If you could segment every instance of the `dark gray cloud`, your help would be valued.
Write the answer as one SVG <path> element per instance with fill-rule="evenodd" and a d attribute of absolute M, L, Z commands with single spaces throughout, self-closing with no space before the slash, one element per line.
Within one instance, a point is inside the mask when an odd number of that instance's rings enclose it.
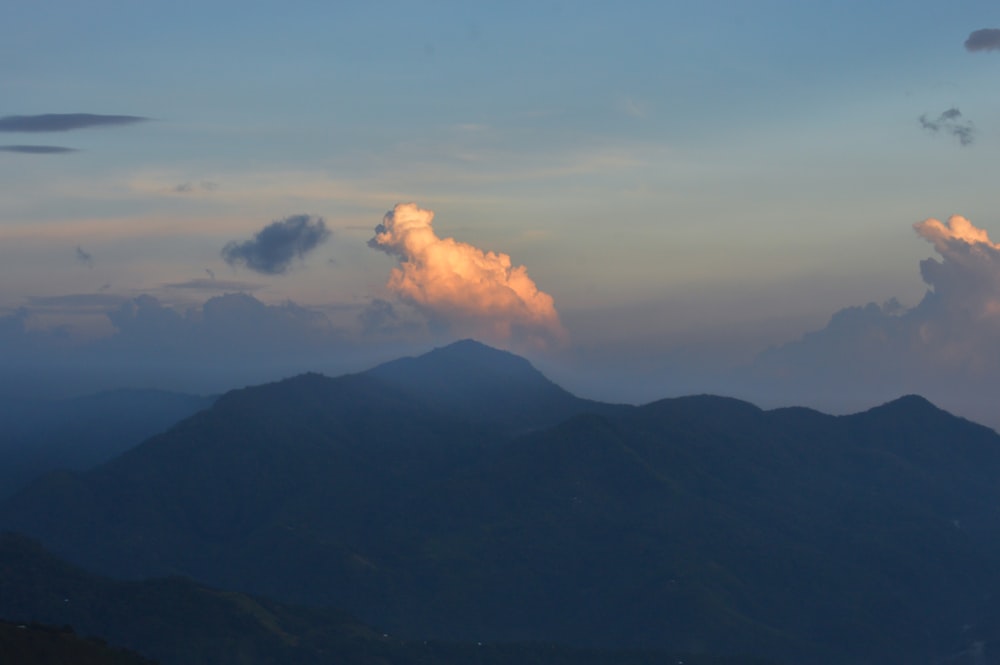
<path fill-rule="evenodd" d="M 0 117 L 0 132 L 57 132 L 96 127 L 105 127 L 129 125 L 150 120 L 146 117 L 126 115 L 109 115 L 82 113 L 66 113 L 62 114 L 16 115 Z"/>
<path fill-rule="evenodd" d="M 262 229 L 250 240 L 242 242 L 231 241 L 221 251 L 222 258 L 230 265 L 243 265 L 256 272 L 264 274 L 282 274 L 288 271 L 294 261 L 303 257 L 326 240 L 330 235 L 322 218 L 314 218 L 305 214 L 291 216 L 285 219 L 275 221 Z"/>
<path fill-rule="evenodd" d="M 78 245 L 75 249 L 75 256 L 78 261 L 88 266 L 89 267 L 93 267 L 94 263 L 93 256 L 89 253 L 85 251 L 82 247 Z"/>
<path fill-rule="evenodd" d="M 8 152 L 28 154 L 64 154 L 78 152 L 78 150 L 74 148 L 60 146 L 40 145 L 0 145 L 0 152 Z"/>
<path fill-rule="evenodd" d="M 965 49 L 971 52 L 981 51 L 1000 50 L 1000 29 L 990 28 L 973 31 L 964 43 Z"/>
<path fill-rule="evenodd" d="M 224 280 L 216 279 L 213 272 L 209 278 L 196 278 L 182 282 L 170 283 L 166 283 L 162 286 L 169 288 L 174 288 L 222 292 L 250 292 L 258 290 L 264 287 L 264 284 L 235 280 Z"/>
<path fill-rule="evenodd" d="M 934 119 L 928 118 L 927 114 L 921 115 L 918 120 L 922 128 L 933 133 L 943 133 L 951 135 L 958 139 L 961 145 L 966 146 L 971 145 L 975 138 L 975 128 L 972 122 L 964 119 L 961 112 L 958 108 L 952 107 L 941 113 Z"/>

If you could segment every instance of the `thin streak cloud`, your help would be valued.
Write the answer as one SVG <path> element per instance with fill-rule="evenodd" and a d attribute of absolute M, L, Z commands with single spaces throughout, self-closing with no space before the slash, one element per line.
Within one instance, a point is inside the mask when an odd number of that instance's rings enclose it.
<path fill-rule="evenodd" d="M 235 280 L 224 280 L 216 279 L 213 272 L 209 278 L 196 278 L 182 282 L 170 283 L 166 283 L 162 286 L 169 288 L 224 292 L 250 292 L 258 290 L 265 286 L 257 283 Z"/>
<path fill-rule="evenodd" d="M 58 132 L 95 127 L 121 126 L 134 124 L 150 120 L 146 117 L 127 115 L 107 115 L 83 113 L 67 113 L 65 114 L 14 115 L 0 117 L 0 132 Z"/>
<path fill-rule="evenodd" d="M 7 152 L 27 154 L 62 154 L 78 152 L 78 150 L 74 148 L 60 146 L 38 145 L 0 145 L 0 152 Z"/>

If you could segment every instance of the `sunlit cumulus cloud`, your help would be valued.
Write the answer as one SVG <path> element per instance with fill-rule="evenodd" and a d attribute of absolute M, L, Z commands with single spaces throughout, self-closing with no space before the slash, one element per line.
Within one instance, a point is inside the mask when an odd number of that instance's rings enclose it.
<path fill-rule="evenodd" d="M 927 258 L 920 263 L 922 278 L 931 288 L 921 305 L 930 314 L 920 330 L 922 341 L 947 344 L 948 355 L 954 360 L 982 367 L 999 365 L 996 351 L 1000 338 L 1000 245 L 991 242 L 986 231 L 975 227 L 964 217 L 952 216 L 946 224 L 934 219 L 928 219 L 913 226 L 918 234 L 933 244 L 941 259 Z M 940 323 L 943 317 L 947 326 L 932 327 L 929 323 Z"/>
<path fill-rule="evenodd" d="M 322 218 L 313 218 L 307 215 L 294 215 L 282 220 L 278 220 L 265 227 L 250 240 L 242 242 L 231 241 L 221 251 L 222 258 L 230 265 L 243 265 L 253 271 L 264 274 L 281 274 L 286 273 L 296 259 L 302 259 L 309 252 L 324 242 L 331 235 Z"/>
<path fill-rule="evenodd" d="M 524 266 L 514 266 L 508 254 L 486 251 L 454 239 L 438 237 L 433 228 L 434 213 L 410 203 L 397 205 L 385 215 L 368 245 L 398 258 L 400 263 L 392 272 L 387 286 L 391 291 L 423 312 L 433 324 L 443 326 L 453 333 L 473 336 L 496 343 L 515 342 L 542 346 L 563 341 L 566 337 L 551 296 L 539 290 Z"/>
<path fill-rule="evenodd" d="M 824 329 L 806 335 L 800 340 L 763 353 L 756 362 L 756 379 L 768 378 L 768 385 L 784 401 L 808 395 L 820 396 L 816 403 L 822 404 L 824 399 L 856 399 L 869 402 L 894 397 L 907 392 L 917 392 L 972 417 L 995 420 L 995 404 L 1000 394 L 995 378 L 1000 369 L 1000 243 L 991 242 L 987 232 L 961 216 L 953 216 L 946 222 L 931 218 L 913 225 L 917 235 L 932 244 L 937 256 L 920 261 L 920 275 L 929 288 L 920 303 L 908 309 L 893 301 L 881 306 L 872 303 L 862 307 L 850 307 L 836 313 Z M 844 404 L 846 409 L 864 404 Z"/>
<path fill-rule="evenodd" d="M 991 28 L 977 30 L 972 32 L 964 43 L 965 49 L 971 52 L 981 51 L 1000 50 L 1000 29 Z"/>

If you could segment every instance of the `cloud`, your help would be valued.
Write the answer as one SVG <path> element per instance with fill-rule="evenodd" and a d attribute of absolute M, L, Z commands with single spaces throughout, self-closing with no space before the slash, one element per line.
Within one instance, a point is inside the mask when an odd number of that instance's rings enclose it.
<path fill-rule="evenodd" d="M 240 243 L 234 241 L 227 244 L 221 251 L 222 258 L 229 264 L 234 266 L 241 264 L 256 272 L 264 274 L 281 274 L 286 273 L 296 258 L 301 259 L 309 252 L 326 240 L 330 234 L 322 218 L 313 218 L 307 215 L 294 215 L 282 220 L 278 220 L 265 227 L 250 240 Z"/>
<path fill-rule="evenodd" d="M 78 244 L 75 249 L 75 258 L 80 262 L 88 266 L 89 267 L 93 267 L 94 263 L 92 255 L 84 250 Z"/>
<path fill-rule="evenodd" d="M 974 142 L 975 128 L 971 121 L 963 120 L 959 108 L 952 107 L 943 112 L 936 119 L 930 120 L 925 113 L 918 118 L 919 123 L 924 129 L 933 133 L 943 132 L 957 138 L 962 146 L 969 146 Z"/>
<path fill-rule="evenodd" d="M 133 351 L 141 354 L 160 353 L 183 360 L 209 359 L 213 362 L 249 361 L 255 354 L 269 362 L 283 358 L 306 357 L 336 341 L 338 333 L 324 314 L 289 302 L 279 305 L 267 305 L 245 292 L 212 297 L 201 306 L 180 313 L 153 296 L 143 295 L 125 302 L 106 314 L 116 329 L 115 335 L 104 342 L 104 351 Z"/>
<path fill-rule="evenodd" d="M 970 52 L 996 50 L 1000 50 L 1000 29 L 991 28 L 977 30 L 972 32 L 964 43 L 966 50 Z"/>
<path fill-rule="evenodd" d="M 177 185 L 173 188 L 173 192 L 178 193 L 192 193 L 198 191 L 212 192 L 218 189 L 218 184 L 210 181 L 202 181 L 197 183 L 191 182 L 185 182 Z"/>
<path fill-rule="evenodd" d="M 71 310 L 105 310 L 111 307 L 119 307 L 126 297 L 105 293 L 106 288 L 102 287 L 99 293 L 83 294 L 68 294 L 53 296 L 29 296 L 27 299 L 30 306 L 38 308 L 54 308 L 66 311 Z"/>
<path fill-rule="evenodd" d="M 308 371 L 334 376 L 362 370 L 387 359 L 387 348 L 395 349 L 391 356 L 411 354 L 426 346 L 426 340 L 415 346 L 403 332 L 393 337 L 383 333 L 369 339 L 355 333 L 358 304 L 345 305 L 341 314 L 345 327 L 340 327 L 327 312 L 289 302 L 267 304 L 246 293 L 219 295 L 193 306 L 174 305 L 148 294 L 130 298 L 101 293 L 33 297 L 17 311 L 0 312 L 0 394 L 63 396 L 130 386 L 207 394 L 274 380 Z"/>
<path fill-rule="evenodd" d="M 187 289 L 223 292 L 251 292 L 264 288 L 264 284 L 235 280 L 224 280 L 216 279 L 213 272 L 209 278 L 196 278 L 182 282 L 170 283 L 166 283 L 162 286 L 169 288 Z"/>
<path fill-rule="evenodd" d="M 894 298 L 881 306 L 871 303 L 863 307 L 848 307 L 836 313 L 824 329 L 804 335 L 801 339 L 763 353 L 754 364 L 756 386 L 768 385 L 786 398 L 802 403 L 810 395 L 842 400 L 849 397 L 863 402 L 846 406 L 857 407 L 916 391 L 947 407 L 971 417 L 996 420 L 995 405 L 1000 393 L 995 379 L 1000 370 L 1000 243 L 992 242 L 987 232 L 957 214 L 944 222 L 931 218 L 913 225 L 917 234 L 932 245 L 937 255 L 920 261 L 920 275 L 929 289 L 915 307 L 904 308 Z"/>
<path fill-rule="evenodd" d="M 393 269 L 387 286 L 391 291 L 423 312 L 433 324 L 464 335 L 469 334 L 494 342 L 521 341 L 542 345 L 564 340 L 566 336 L 550 295 L 539 290 L 523 266 L 513 266 L 509 255 L 484 251 L 455 239 L 438 237 L 432 227 L 434 213 L 410 203 L 397 205 L 385 215 L 368 244 L 399 259 L 399 267 Z"/>
<path fill-rule="evenodd" d="M 68 147 L 44 145 L 0 145 L 0 152 L 7 152 L 29 154 L 62 154 L 78 152 L 77 149 Z"/>
<path fill-rule="evenodd" d="M 82 113 L 68 113 L 63 114 L 17 115 L 0 117 L 0 132 L 57 132 L 96 127 L 121 126 L 143 122 L 149 120 L 145 117 L 126 115 L 109 115 Z"/>
<path fill-rule="evenodd" d="M 367 335 L 390 335 L 400 333 L 414 332 L 421 327 L 416 321 L 409 320 L 401 316 L 393 304 L 383 299 L 375 298 L 360 312 L 358 319 L 361 324 L 363 333 Z"/>

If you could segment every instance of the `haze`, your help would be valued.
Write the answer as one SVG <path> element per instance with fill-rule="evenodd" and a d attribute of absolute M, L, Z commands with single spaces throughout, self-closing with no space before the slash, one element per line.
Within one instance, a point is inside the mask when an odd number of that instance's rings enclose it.
<path fill-rule="evenodd" d="M 308 370 L 338 374 L 470 336 L 524 354 L 561 385 L 584 397 L 637 402 L 698 391 L 735 395 L 768 406 L 797 403 L 842 413 L 913 392 L 994 427 L 1000 335 L 1000 254 L 995 173 L 1000 97 L 1000 7 L 987 2 L 744 2 L 350 3 L 280 6 L 276 3 L 23 3 L 8 9 L 0 33 L 5 99 L 0 119 L 0 390 L 19 394 L 64 395 L 122 386 L 210 392 Z"/>

